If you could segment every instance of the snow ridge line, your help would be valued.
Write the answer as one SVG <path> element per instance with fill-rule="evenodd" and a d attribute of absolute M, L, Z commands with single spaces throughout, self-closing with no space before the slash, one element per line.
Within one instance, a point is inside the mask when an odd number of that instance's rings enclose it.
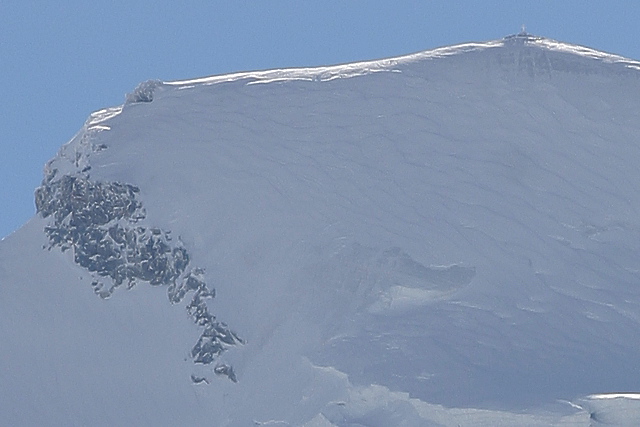
<path fill-rule="evenodd" d="M 209 85 L 246 80 L 248 84 L 255 84 L 297 80 L 312 81 L 328 81 L 341 78 L 350 78 L 380 72 L 401 72 L 396 67 L 414 62 L 453 56 L 475 51 L 518 45 L 534 47 L 544 50 L 568 53 L 576 56 L 598 60 L 608 63 L 617 63 L 634 70 L 640 70 L 640 62 L 627 58 L 578 45 L 560 42 L 555 40 L 530 34 L 523 32 L 518 34 L 510 35 L 500 39 L 482 42 L 474 42 L 452 45 L 395 57 L 334 65 L 310 67 L 298 67 L 239 72 L 192 79 L 160 82 L 156 80 L 142 83 L 136 90 L 135 94 L 127 98 L 129 102 L 145 102 L 147 97 L 147 91 L 164 85 L 181 89 L 186 89 L 199 85 Z"/>
<path fill-rule="evenodd" d="M 350 78 L 380 72 L 396 72 L 395 67 L 402 64 L 418 61 L 424 59 L 432 59 L 455 55 L 467 52 L 503 46 L 502 40 L 481 43 L 468 43 L 442 47 L 431 50 L 395 57 L 376 60 L 364 61 L 335 65 L 311 67 L 298 67 L 257 71 L 239 72 L 185 80 L 169 81 L 162 82 L 163 85 L 172 86 L 184 89 L 199 85 L 207 85 L 244 80 L 250 80 L 249 84 L 266 83 L 291 80 L 328 81 L 340 78 Z"/>

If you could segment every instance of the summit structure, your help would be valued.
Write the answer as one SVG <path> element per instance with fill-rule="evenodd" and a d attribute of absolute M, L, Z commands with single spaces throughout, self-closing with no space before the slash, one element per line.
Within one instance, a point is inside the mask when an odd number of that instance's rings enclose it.
<path fill-rule="evenodd" d="M 422 426 L 427 425 L 577 425 L 633 423 L 640 410 L 635 392 L 640 392 L 640 177 L 640 62 L 523 32 L 499 40 L 460 44 L 394 58 L 322 67 L 242 72 L 174 82 L 148 81 L 134 90 L 123 105 L 94 112 L 76 136 L 46 165 L 43 182 L 34 195 L 39 214 L 0 244 L 0 418 L 9 425 Z"/>

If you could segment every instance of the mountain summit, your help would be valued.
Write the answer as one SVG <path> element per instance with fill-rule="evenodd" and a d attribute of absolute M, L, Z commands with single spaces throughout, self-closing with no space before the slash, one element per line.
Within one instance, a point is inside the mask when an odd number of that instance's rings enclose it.
<path fill-rule="evenodd" d="M 0 243 L 0 416 L 9 425 L 419 426 L 426 425 L 547 425 L 632 422 L 638 410 L 640 339 L 640 121 L 640 63 L 622 57 L 523 33 L 498 40 L 445 47 L 395 58 L 323 67 L 244 72 L 175 82 L 146 81 L 128 95 L 124 105 L 94 112 L 76 136 L 46 165 L 43 183 L 36 191 L 37 216 Z"/>

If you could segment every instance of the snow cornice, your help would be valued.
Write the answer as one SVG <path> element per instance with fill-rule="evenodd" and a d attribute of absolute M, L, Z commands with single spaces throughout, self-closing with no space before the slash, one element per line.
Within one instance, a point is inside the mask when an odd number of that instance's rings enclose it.
<path fill-rule="evenodd" d="M 522 32 L 517 34 L 507 36 L 501 39 L 482 42 L 471 42 L 441 47 L 411 54 L 388 58 L 326 66 L 273 69 L 232 73 L 185 80 L 168 81 L 163 84 L 180 88 L 187 88 L 198 85 L 208 85 L 245 80 L 250 80 L 247 84 L 267 83 L 281 81 L 301 80 L 306 81 L 328 81 L 341 78 L 348 78 L 380 72 L 399 72 L 398 67 L 402 65 L 420 61 L 454 56 L 472 52 L 492 50 L 496 48 L 521 47 L 531 47 L 556 52 L 569 54 L 588 59 L 600 60 L 605 63 L 614 64 L 620 64 L 631 69 L 640 70 L 640 62 L 618 55 L 608 53 L 587 47 L 563 42 Z"/>
<path fill-rule="evenodd" d="M 485 42 L 474 42 L 442 47 L 430 50 L 396 57 L 328 66 L 292 68 L 242 72 L 185 80 L 162 82 L 167 85 L 182 87 L 184 88 L 202 84 L 207 85 L 249 79 L 254 80 L 248 84 L 265 83 L 277 81 L 297 80 L 316 81 L 327 81 L 339 78 L 347 78 L 379 72 L 396 72 L 395 67 L 404 64 L 426 59 L 440 58 L 474 51 L 500 47 L 504 44 L 502 40 Z"/>
<path fill-rule="evenodd" d="M 532 45 L 547 49 L 553 51 L 567 53 L 591 59 L 600 60 L 606 63 L 617 63 L 622 64 L 631 69 L 640 70 L 640 61 L 633 60 L 622 56 L 601 51 L 587 47 L 573 44 L 566 43 L 546 38 L 539 38 L 529 43 Z"/>

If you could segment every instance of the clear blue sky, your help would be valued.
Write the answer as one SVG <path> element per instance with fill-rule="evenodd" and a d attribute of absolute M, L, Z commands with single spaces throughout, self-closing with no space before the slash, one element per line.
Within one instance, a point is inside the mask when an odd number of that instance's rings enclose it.
<path fill-rule="evenodd" d="M 210 0 L 177 2 L 137 0 L 97 2 L 74 0 L 58 2 L 30 0 L 1 0 L 0 5 L 0 97 L 0 238 L 18 228 L 34 214 L 33 190 L 41 182 L 43 165 L 77 132 L 91 111 L 123 103 L 125 94 L 142 81 L 153 78 L 175 80 L 245 70 L 330 64 L 394 56 L 462 42 L 496 39 L 519 31 L 522 23 L 530 33 L 640 59 L 640 2 L 636 0 L 568 1 L 533 0 L 529 1 L 466 0 L 462 1 L 316 0 L 226 1 Z"/>

